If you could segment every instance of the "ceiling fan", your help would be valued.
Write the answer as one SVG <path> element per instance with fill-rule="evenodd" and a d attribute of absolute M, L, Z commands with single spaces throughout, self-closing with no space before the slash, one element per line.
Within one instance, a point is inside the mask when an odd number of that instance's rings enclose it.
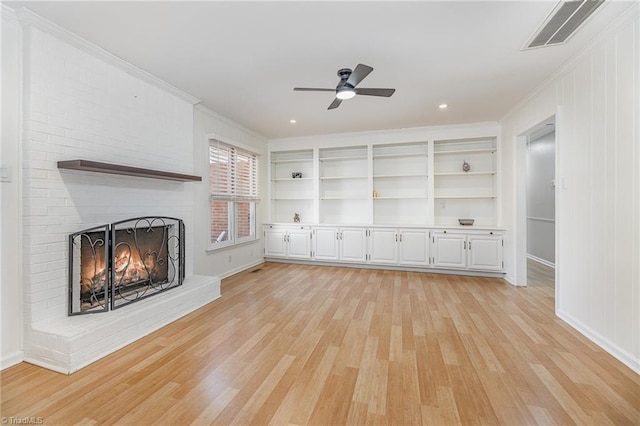
<path fill-rule="evenodd" d="M 335 89 L 323 88 L 305 88 L 295 87 L 293 91 L 312 91 L 335 92 L 336 98 L 328 107 L 329 110 L 337 108 L 341 104 L 342 100 L 349 99 L 357 95 L 388 97 L 392 96 L 396 89 L 370 88 L 356 88 L 357 85 L 373 71 L 372 67 L 362 64 L 358 64 L 354 70 L 347 68 L 339 69 L 337 74 L 341 79 Z"/>

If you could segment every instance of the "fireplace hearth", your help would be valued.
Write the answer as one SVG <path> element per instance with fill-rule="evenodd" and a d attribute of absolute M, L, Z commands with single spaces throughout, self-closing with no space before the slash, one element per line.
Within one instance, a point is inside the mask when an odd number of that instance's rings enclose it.
<path fill-rule="evenodd" d="M 167 217 L 140 217 L 97 227 L 75 233 L 69 236 L 69 315 L 103 312 L 127 305 L 181 285 L 184 278 L 184 225 L 181 220 Z"/>

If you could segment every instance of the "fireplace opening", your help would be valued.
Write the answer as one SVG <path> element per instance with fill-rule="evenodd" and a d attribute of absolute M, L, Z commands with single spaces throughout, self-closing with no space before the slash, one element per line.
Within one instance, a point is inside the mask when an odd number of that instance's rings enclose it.
<path fill-rule="evenodd" d="M 104 311 L 128 304 L 181 284 L 184 276 L 183 269 L 183 222 L 176 219 L 160 217 L 133 219 L 83 231 L 70 236 L 70 315 Z"/>

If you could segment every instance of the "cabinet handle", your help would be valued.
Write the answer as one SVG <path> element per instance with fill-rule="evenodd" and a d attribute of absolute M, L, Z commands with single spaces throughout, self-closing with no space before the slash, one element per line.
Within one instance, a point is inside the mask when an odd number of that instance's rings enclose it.
<path fill-rule="evenodd" d="M 399 237 L 399 241 L 402 242 L 402 234 L 400 234 Z"/>
<path fill-rule="evenodd" d="M 339 240 L 339 234 L 340 233 L 336 232 L 336 240 Z"/>
<path fill-rule="evenodd" d="M 343 234 L 344 233 L 340 232 L 340 240 L 344 239 L 343 238 Z"/>
<path fill-rule="evenodd" d="M 395 234 L 395 241 L 398 242 L 398 234 Z"/>
<path fill-rule="evenodd" d="M 468 244 L 469 250 L 471 250 L 471 242 L 470 240 Z"/>
<path fill-rule="evenodd" d="M 464 249 L 465 251 L 467 247 L 467 243 L 465 240 L 464 245 Z"/>
<path fill-rule="evenodd" d="M 448 232 L 445 230 L 442 232 L 446 234 Z"/>

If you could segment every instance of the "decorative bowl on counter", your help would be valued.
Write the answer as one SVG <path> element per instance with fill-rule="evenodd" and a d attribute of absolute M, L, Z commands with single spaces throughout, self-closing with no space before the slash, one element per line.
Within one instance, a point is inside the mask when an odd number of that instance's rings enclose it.
<path fill-rule="evenodd" d="M 474 221 L 474 219 L 458 219 L 459 224 L 465 226 L 469 226 L 473 225 Z"/>

